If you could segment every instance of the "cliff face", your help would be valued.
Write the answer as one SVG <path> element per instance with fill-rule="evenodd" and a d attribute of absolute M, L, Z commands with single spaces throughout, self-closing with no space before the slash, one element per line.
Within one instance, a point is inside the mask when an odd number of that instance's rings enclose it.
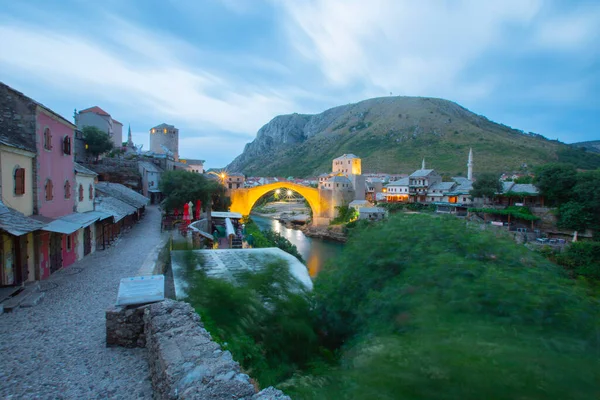
<path fill-rule="evenodd" d="M 482 116 L 475 114 L 455 103 L 443 99 L 412 97 L 386 97 L 366 100 L 358 103 L 336 107 L 315 115 L 303 115 L 297 114 L 278 116 L 260 129 L 254 141 L 246 145 L 244 152 L 227 167 L 229 171 L 243 172 L 248 175 L 258 175 L 307 176 L 329 171 L 332 159 L 344 153 L 353 153 L 363 158 L 363 172 L 408 173 L 419 167 L 423 156 L 427 161 L 427 165 L 441 172 L 453 175 L 466 174 L 467 151 L 472 147 L 475 155 L 475 172 L 506 172 L 523 170 L 546 162 L 563 161 L 561 157 L 576 159 L 568 156 L 574 148 L 555 141 L 550 141 L 540 135 L 524 132 L 493 122 Z M 590 162 L 600 166 L 600 156 Z"/>

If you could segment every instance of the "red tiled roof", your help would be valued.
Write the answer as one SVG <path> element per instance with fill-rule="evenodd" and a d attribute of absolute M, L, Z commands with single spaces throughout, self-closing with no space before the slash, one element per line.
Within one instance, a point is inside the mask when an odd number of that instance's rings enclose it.
<path fill-rule="evenodd" d="M 114 119 L 112 119 L 113 122 L 118 124 L 122 125 L 124 124 Z"/>
<path fill-rule="evenodd" d="M 85 113 L 90 112 L 105 116 L 109 116 L 111 115 L 99 107 L 97 106 L 93 106 L 95 107 L 90 107 L 90 108 L 79 111 L 79 113 Z"/>

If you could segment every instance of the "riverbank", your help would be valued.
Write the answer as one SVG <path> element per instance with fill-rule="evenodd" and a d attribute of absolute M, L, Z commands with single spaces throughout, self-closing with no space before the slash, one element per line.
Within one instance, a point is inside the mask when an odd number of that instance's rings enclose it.
<path fill-rule="evenodd" d="M 305 225 L 299 228 L 307 237 L 315 238 L 343 243 L 347 242 L 347 237 L 343 230 L 343 225 L 321 226 Z"/>
<path fill-rule="evenodd" d="M 310 210 L 303 203 L 293 202 L 271 202 L 253 211 L 250 215 L 255 215 L 280 221 L 287 224 L 305 224 L 310 218 Z"/>

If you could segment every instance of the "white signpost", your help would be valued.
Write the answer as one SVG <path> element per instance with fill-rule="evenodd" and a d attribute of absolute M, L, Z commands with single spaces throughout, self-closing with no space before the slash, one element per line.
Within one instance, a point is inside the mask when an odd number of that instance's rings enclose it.
<path fill-rule="evenodd" d="M 119 287 L 116 305 L 120 306 L 149 303 L 164 300 L 165 286 L 164 275 L 153 275 L 151 276 L 146 276 L 127 278 L 122 278 Z"/>

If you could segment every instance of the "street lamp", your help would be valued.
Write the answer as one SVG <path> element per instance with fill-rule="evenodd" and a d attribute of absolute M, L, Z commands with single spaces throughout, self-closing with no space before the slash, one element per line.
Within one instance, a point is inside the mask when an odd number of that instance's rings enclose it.
<path fill-rule="evenodd" d="M 287 191 L 287 196 L 290 197 L 292 197 L 293 192 L 290 190 Z"/>
<path fill-rule="evenodd" d="M 278 189 L 274 192 L 278 195 L 281 193 L 281 189 Z"/>

